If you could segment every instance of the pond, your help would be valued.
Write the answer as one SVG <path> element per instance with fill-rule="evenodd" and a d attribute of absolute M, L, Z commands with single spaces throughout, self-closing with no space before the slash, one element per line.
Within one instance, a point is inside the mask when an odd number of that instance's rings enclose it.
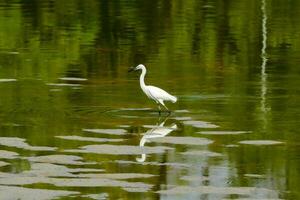
<path fill-rule="evenodd" d="M 113 1 L 98 0 L 76 1 L 26 0 L 0 1 L 0 199 L 214 199 L 299 199 L 300 175 L 300 142 L 300 20 L 300 0 L 270 0 L 234 1 L 209 0 L 189 1 L 172 0 L 138 1 L 117 0 Z M 141 63 L 147 67 L 146 83 L 160 87 L 179 98 L 176 103 L 165 102 L 172 114 L 165 112 L 159 114 L 156 104 L 145 96 L 139 86 L 139 72 L 128 73 L 128 69 Z"/>

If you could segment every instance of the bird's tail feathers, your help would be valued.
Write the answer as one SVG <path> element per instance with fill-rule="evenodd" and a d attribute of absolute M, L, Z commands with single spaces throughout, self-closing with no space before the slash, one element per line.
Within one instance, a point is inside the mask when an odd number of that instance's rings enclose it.
<path fill-rule="evenodd" d="M 177 102 L 177 97 L 171 95 L 171 102 L 173 103 Z"/>

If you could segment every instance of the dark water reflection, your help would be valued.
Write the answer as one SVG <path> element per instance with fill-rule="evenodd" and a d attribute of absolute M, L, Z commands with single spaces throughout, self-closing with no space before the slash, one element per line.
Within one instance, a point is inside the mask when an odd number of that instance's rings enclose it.
<path fill-rule="evenodd" d="M 240 1 L 122 1 L 16 1 L 0 1 L 0 199 L 31 199 L 24 194 L 38 195 L 38 199 L 70 198 L 103 199 L 159 199 L 234 199 L 238 198 L 277 199 L 299 199 L 299 138 L 300 32 L 299 15 L 300 1 L 266 0 Z M 128 74 L 127 69 L 140 63 L 146 64 L 148 71 L 145 82 L 162 87 L 179 98 L 177 103 L 168 105 L 174 112 L 166 119 L 164 115 L 159 117 L 155 105 L 142 94 L 138 82 L 138 75 Z M 158 132 L 159 138 L 151 138 L 154 134 Z M 147 142 L 141 141 L 148 137 Z"/>

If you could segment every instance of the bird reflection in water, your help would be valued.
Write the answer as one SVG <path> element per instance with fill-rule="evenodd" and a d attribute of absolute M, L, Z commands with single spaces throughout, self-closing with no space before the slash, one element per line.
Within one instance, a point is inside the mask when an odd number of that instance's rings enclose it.
<path fill-rule="evenodd" d="M 144 147 L 145 143 L 147 142 L 151 142 L 151 139 L 164 137 L 170 133 L 175 130 L 177 130 L 177 125 L 174 123 L 168 126 L 165 126 L 165 122 L 167 121 L 168 117 L 167 117 L 159 124 L 160 119 L 159 122 L 158 120 L 157 126 L 147 131 L 141 139 L 139 145 L 140 147 Z M 142 163 L 143 162 L 146 160 L 146 153 L 142 153 L 141 156 L 136 158 L 137 161 Z"/>

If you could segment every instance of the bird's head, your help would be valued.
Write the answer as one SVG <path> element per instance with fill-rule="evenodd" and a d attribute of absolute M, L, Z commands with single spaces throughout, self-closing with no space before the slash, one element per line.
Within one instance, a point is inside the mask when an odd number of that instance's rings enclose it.
<path fill-rule="evenodd" d="M 130 72 L 139 70 L 146 67 L 142 64 L 139 64 L 139 65 L 135 67 L 132 67 L 127 71 Z"/>

